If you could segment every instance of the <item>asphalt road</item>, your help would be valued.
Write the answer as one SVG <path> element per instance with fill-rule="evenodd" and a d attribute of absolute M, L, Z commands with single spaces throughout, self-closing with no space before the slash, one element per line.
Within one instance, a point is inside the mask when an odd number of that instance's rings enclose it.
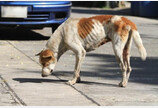
<path fill-rule="evenodd" d="M 115 59 L 112 48 L 111 43 L 107 43 L 106 45 L 102 46 L 96 50 L 91 52 L 87 54 L 81 69 L 81 78 L 82 82 L 77 84 L 73 86 L 66 85 L 67 81 L 72 78 L 73 74 L 73 70 L 75 61 L 75 57 L 71 51 L 66 52 L 61 58 L 56 67 L 55 71 L 51 76 L 44 78 L 41 77 L 41 68 L 38 62 L 38 57 L 35 56 L 35 54 L 41 51 L 45 46 L 47 40 L 47 36 L 51 35 L 50 29 L 40 30 L 31 30 L 4 29 L 0 29 L 0 46 L 1 44 L 0 55 L 0 73 L 1 77 L 0 82 L 0 105 L 6 106 L 11 105 L 38 105 L 51 106 L 55 105 L 60 106 L 62 105 L 67 106 L 85 106 L 122 105 L 158 105 L 158 38 L 158 20 L 131 16 L 128 15 L 128 14 L 123 16 L 125 16 L 135 22 L 141 35 L 143 42 L 148 54 L 147 61 L 141 61 L 138 51 L 134 44 L 132 45 L 131 58 L 131 65 L 133 69 L 129 82 L 126 88 L 122 88 L 118 87 L 118 83 L 120 82 L 121 78 L 121 73 L 118 65 Z M 117 13 L 126 14 L 117 11 L 113 11 L 110 13 L 110 11 L 104 11 L 81 9 L 73 9 L 71 17 L 87 17 L 95 15 L 103 14 L 119 14 Z"/>

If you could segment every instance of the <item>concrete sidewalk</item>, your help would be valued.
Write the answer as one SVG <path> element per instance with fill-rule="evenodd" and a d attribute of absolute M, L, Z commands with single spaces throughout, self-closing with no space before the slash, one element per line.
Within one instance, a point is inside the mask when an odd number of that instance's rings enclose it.
<path fill-rule="evenodd" d="M 0 77 L 0 98 L 1 96 L 0 101 L 0 105 L 2 106 L 6 106 L 19 105 L 11 92 L 8 88 L 6 84 L 5 83 L 5 82 L 1 76 Z"/>
<path fill-rule="evenodd" d="M 0 65 L 1 71 L 1 75 L 4 79 L 10 86 L 18 96 L 19 98 L 19 105 L 27 105 L 32 106 L 37 105 L 41 106 L 42 105 L 46 106 L 53 105 L 97 105 L 91 101 L 92 100 L 86 98 L 83 94 L 77 91 L 72 87 L 65 84 L 65 83 L 66 82 L 61 80 L 56 77 L 52 76 L 48 78 L 41 78 L 40 74 L 40 65 L 35 62 L 22 53 L 20 52 L 9 43 L 4 41 L 5 42 L 1 41 L 1 51 L 2 53 L 0 54 L 1 60 L 0 62 L 1 66 Z M 11 101 L 9 104 L 3 104 L 5 103 L 4 101 L 0 101 L 0 105 L 7 105 L 11 104 L 14 105 Z M 2 97 L 5 99 L 10 99 L 7 97 Z M 14 98 L 18 98 L 15 96 L 14 94 Z"/>
<path fill-rule="evenodd" d="M 72 78 L 75 59 L 73 53 L 69 51 L 63 55 L 58 63 L 54 72 L 51 76 L 44 78 L 41 77 L 41 68 L 38 62 L 38 57 L 35 57 L 35 54 L 42 50 L 45 46 L 47 40 L 40 38 L 41 34 L 36 33 L 36 31 L 18 31 L 14 30 L 4 31 L 0 31 L 0 39 L 0 59 L 0 76 L 1 74 L 0 83 L 0 106 L 16 105 L 39 106 L 85 106 L 114 105 L 112 106 L 121 105 L 158 105 L 158 50 L 158 36 L 157 38 L 158 30 L 158 20 L 137 17 L 127 16 L 130 19 L 137 24 L 139 32 L 140 32 L 143 42 L 148 54 L 148 58 L 145 62 L 141 61 L 139 55 L 137 48 L 133 44 L 131 54 L 131 65 L 133 69 L 129 82 L 126 88 L 122 88 L 118 87 L 118 83 L 119 83 L 121 79 L 121 75 L 119 67 L 115 59 L 112 48 L 111 43 L 107 43 L 106 45 L 102 46 L 96 50 L 87 54 L 81 69 L 81 78 L 82 82 L 72 86 L 66 84 L 67 81 Z M 72 13 L 72 17 L 87 17 L 92 16 L 92 14 L 82 13 Z M 47 31 L 43 31 L 43 35 L 44 33 Z"/>

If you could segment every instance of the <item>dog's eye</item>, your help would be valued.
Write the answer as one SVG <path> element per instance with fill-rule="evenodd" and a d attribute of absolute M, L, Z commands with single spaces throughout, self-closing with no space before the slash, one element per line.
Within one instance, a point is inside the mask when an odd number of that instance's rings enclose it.
<path fill-rule="evenodd" d="M 52 59 L 52 56 L 48 56 L 46 57 L 42 57 L 43 59 L 48 60 Z"/>
<path fill-rule="evenodd" d="M 42 63 L 42 66 L 45 67 L 49 66 L 51 64 L 49 63 Z"/>

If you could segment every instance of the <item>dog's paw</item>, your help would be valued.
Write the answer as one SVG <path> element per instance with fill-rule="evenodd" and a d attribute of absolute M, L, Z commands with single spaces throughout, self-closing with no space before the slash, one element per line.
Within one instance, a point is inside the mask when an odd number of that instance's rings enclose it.
<path fill-rule="evenodd" d="M 77 82 L 73 80 L 68 80 L 70 81 L 66 82 L 66 84 L 71 85 L 73 85 Z"/>
<path fill-rule="evenodd" d="M 79 83 L 81 80 L 79 76 L 78 78 L 72 79 L 74 80 L 70 80 L 66 83 L 69 85 L 74 85 L 75 83 Z"/>
<path fill-rule="evenodd" d="M 128 82 L 120 82 L 119 85 L 119 87 L 126 87 L 127 83 Z"/>

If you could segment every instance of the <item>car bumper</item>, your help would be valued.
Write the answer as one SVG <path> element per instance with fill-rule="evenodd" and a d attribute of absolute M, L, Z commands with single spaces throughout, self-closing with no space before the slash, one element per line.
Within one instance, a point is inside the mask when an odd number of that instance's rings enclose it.
<path fill-rule="evenodd" d="M 0 22 L 0 25 L 42 25 L 40 24 L 45 25 L 43 24 L 47 25 L 56 24 L 60 24 L 67 20 L 67 18 L 65 18 L 61 20 L 54 20 L 40 21 L 36 22 L 38 21 L 33 22 L 35 21 L 23 22 L 24 21 L 19 22 L 13 21 L 7 21 L 9 22 L 6 21 Z"/>
<path fill-rule="evenodd" d="M 0 25 L 47 25 L 56 24 L 60 24 L 67 20 L 67 19 L 70 15 L 71 7 L 71 2 L 70 4 L 60 5 L 37 5 L 27 6 L 28 12 L 27 18 L 1 18 L 1 15 L 0 18 Z"/>

